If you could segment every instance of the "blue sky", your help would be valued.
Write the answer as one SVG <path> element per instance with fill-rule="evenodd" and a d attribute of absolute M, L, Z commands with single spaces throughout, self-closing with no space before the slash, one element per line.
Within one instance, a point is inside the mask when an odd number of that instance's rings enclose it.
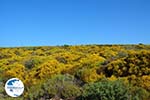
<path fill-rule="evenodd" d="M 54 45 L 59 45 L 68 44 L 72 45 L 83 44 L 137 44 L 139 43 L 150 44 L 150 0 L 0 0 L 0 47 L 19 46 L 31 46 Z"/>

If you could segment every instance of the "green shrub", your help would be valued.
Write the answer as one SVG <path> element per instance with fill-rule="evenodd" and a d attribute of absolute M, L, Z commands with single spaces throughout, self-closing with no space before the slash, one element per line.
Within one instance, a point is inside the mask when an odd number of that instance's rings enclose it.
<path fill-rule="evenodd" d="M 80 100 L 143 100 L 143 99 L 148 97 L 148 95 L 143 95 L 146 94 L 146 90 L 145 92 L 144 89 L 136 88 L 133 90 L 130 89 L 134 87 L 132 87 L 126 84 L 121 80 L 111 81 L 105 80 L 101 80 L 103 81 L 99 82 L 87 84 L 84 86 L 83 87 L 83 94 L 77 99 Z"/>
<path fill-rule="evenodd" d="M 74 97 L 74 98 L 80 95 L 81 95 L 81 91 L 79 87 L 74 83 L 74 78 L 70 75 L 58 75 L 54 77 L 50 79 L 49 79 L 46 81 L 40 84 L 36 84 L 38 85 L 33 86 L 29 89 L 28 89 L 27 93 L 28 91 L 28 96 L 27 98 L 31 99 L 31 100 L 43 98 L 41 99 L 49 99 L 55 97 L 57 97 L 65 99 Z"/>

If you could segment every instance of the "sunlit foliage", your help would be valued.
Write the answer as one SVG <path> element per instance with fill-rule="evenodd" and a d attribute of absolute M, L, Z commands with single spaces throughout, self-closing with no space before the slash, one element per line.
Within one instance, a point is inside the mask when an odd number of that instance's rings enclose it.
<path fill-rule="evenodd" d="M 0 99 L 12 100 L 12 98 L 8 97 L 3 88 L 6 81 L 10 78 L 18 78 L 22 80 L 25 86 L 25 91 L 23 95 L 19 98 L 16 99 L 21 100 L 23 99 L 28 100 L 43 100 L 53 98 L 61 98 L 71 100 L 133 100 L 148 100 L 150 97 L 150 46 L 142 44 L 136 45 L 87 45 L 71 46 L 66 44 L 63 46 L 54 46 L 32 47 L 27 47 L 5 48 L 0 48 Z"/>

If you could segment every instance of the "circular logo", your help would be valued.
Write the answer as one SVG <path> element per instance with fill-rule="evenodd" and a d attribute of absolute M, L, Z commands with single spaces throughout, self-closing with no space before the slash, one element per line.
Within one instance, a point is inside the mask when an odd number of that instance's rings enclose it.
<path fill-rule="evenodd" d="M 21 80 L 20 80 L 17 78 L 12 78 L 8 80 L 5 85 L 5 90 L 8 95 L 12 97 L 17 97 L 21 95 L 23 93 L 24 89 L 24 85 Z"/>

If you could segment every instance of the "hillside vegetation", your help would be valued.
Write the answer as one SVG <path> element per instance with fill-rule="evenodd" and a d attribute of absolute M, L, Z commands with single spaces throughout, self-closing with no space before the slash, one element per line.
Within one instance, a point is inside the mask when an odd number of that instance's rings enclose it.
<path fill-rule="evenodd" d="M 140 45 L 87 45 L 71 46 L 67 45 L 61 46 L 54 46 L 32 47 L 27 47 L 5 48 L 0 48 L 0 100 L 50 100 L 51 97 L 57 99 L 61 98 L 65 100 L 150 100 L 150 45 L 138 44 Z M 8 96 L 5 92 L 4 88 L 5 82 L 9 79 L 14 77 L 18 78 L 22 80 L 25 86 L 25 90 L 22 96 L 18 98 L 12 98 Z"/>

